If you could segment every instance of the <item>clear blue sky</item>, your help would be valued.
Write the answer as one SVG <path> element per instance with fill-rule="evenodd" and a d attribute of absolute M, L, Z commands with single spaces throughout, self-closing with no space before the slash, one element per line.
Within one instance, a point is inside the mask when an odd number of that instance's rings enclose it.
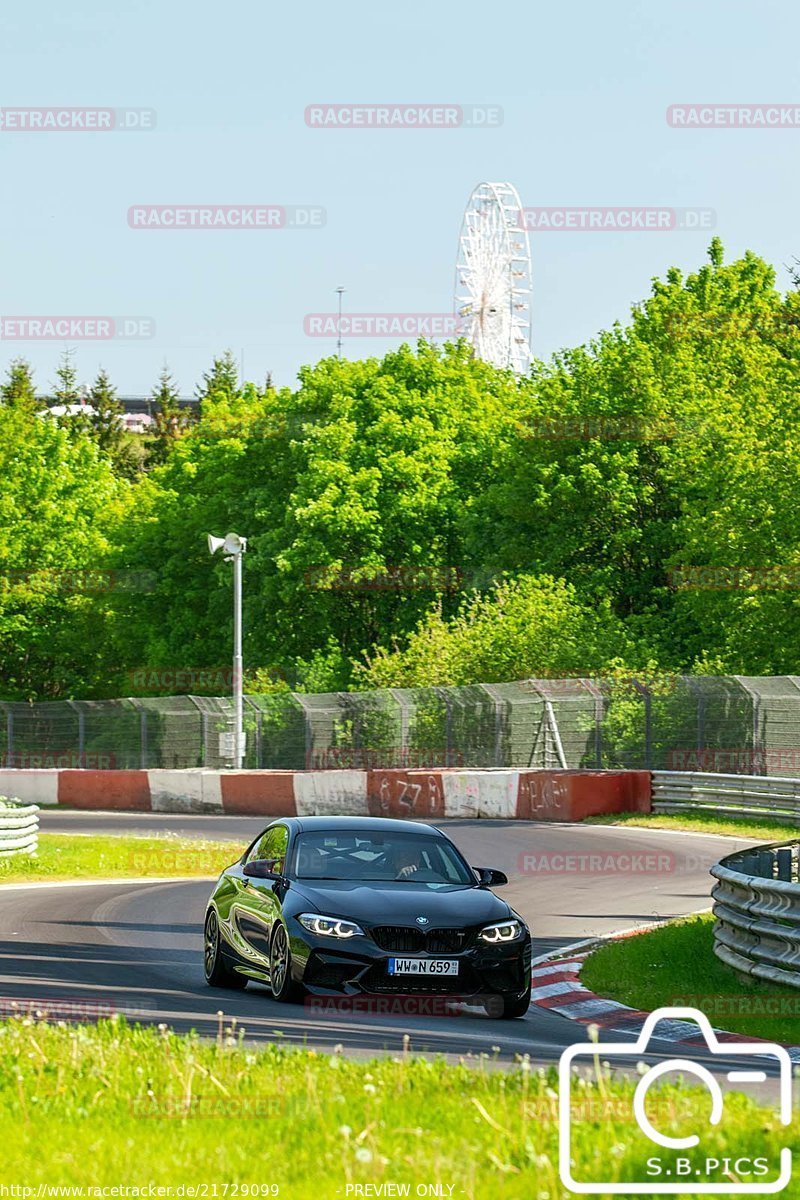
<path fill-rule="evenodd" d="M 474 0 L 273 4 L 164 0 L 40 0 L 35 5 L 6 5 L 0 20 L 0 106 L 101 105 L 157 109 L 158 129 L 148 133 L 1 133 L 3 240 L 0 312 L 5 315 L 149 315 L 158 328 L 152 341 L 74 344 L 81 379 L 88 380 L 102 362 L 123 394 L 149 391 L 165 358 L 187 395 L 217 350 L 244 351 L 245 376 L 292 383 L 298 367 L 333 351 L 333 344 L 304 336 L 303 316 L 335 308 L 335 286 L 346 286 L 345 305 L 354 312 L 443 312 L 452 308 L 453 267 L 462 209 L 476 182 L 510 179 L 527 205 L 663 205 L 712 207 L 729 257 L 751 248 L 773 262 L 785 287 L 784 265 L 799 249 L 800 129 L 683 131 L 667 127 L 666 106 L 683 101 L 800 103 L 795 63 L 800 45 L 800 9 L 788 0 L 695 0 L 490 4 Z M 622 317 L 671 263 L 691 270 L 704 259 L 708 232 L 550 233 L 534 234 L 534 351 L 539 355 L 582 341 Z M 505 119 L 497 129 L 349 131 L 308 129 L 303 110 L 314 102 L 435 102 L 500 104 Z M 131 204 L 316 204 L 327 210 L 327 225 L 315 231 L 138 231 L 126 225 Z M 40 389 L 50 385 L 62 343 L 0 343 L 0 369 L 19 352 L 31 358 Z M 381 353 L 397 341 L 348 341 L 347 356 Z"/>

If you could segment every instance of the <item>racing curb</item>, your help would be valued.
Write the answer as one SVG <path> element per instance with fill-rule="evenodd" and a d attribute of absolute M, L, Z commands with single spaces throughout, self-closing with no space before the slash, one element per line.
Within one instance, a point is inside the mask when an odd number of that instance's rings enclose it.
<path fill-rule="evenodd" d="M 659 926 L 659 922 L 617 932 L 603 938 L 591 939 L 540 957 L 532 965 L 531 1005 L 548 1011 L 585 1026 L 593 1025 L 604 1031 L 635 1036 L 641 1032 L 645 1021 L 651 1014 L 599 995 L 582 985 L 579 977 L 584 963 L 594 949 L 611 941 L 640 935 Z M 673 1044 L 690 1048 L 703 1048 L 706 1040 L 697 1036 L 698 1026 L 692 1021 L 662 1020 L 657 1027 Z M 729 1032 L 714 1028 L 720 1043 L 746 1043 L 769 1042 L 769 1039 Z M 785 1046 L 793 1063 L 800 1064 L 800 1046 Z"/>

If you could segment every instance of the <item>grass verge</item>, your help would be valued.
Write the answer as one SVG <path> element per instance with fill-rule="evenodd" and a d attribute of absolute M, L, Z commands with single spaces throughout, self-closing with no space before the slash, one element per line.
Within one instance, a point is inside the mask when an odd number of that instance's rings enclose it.
<path fill-rule="evenodd" d="M 713 916 L 709 913 L 669 923 L 645 934 L 608 943 L 589 956 L 584 965 L 580 978 L 585 986 L 601 995 L 648 1012 L 664 1005 L 689 1005 L 705 1013 L 716 1028 L 800 1046 L 800 991 L 740 977 L 713 955 Z"/>
<path fill-rule="evenodd" d="M 766 820 L 719 817 L 704 813 L 684 814 L 652 814 L 620 813 L 586 818 L 582 824 L 623 825 L 632 825 L 640 827 L 695 832 L 773 842 L 789 840 L 797 834 L 795 827 Z"/>
<path fill-rule="evenodd" d="M 46 881 L 62 879 L 121 878 L 156 876 L 185 877 L 215 875 L 239 857 L 244 847 L 242 843 L 165 837 L 76 836 L 67 834 L 42 834 L 39 840 L 38 856 L 34 857 L 18 855 L 0 859 L 0 883 Z"/>
<path fill-rule="evenodd" d="M 472 1067 L 404 1056 L 365 1063 L 274 1046 L 252 1051 L 233 1030 L 222 1031 L 216 1043 L 128 1025 L 118 1018 L 88 1027 L 66 1027 L 16 1019 L 0 1025 L 0 1134 L 3 1138 L 3 1181 L 56 1186 L 154 1185 L 199 1187 L 199 1197 L 280 1197 L 321 1200 L 383 1194 L 556 1199 L 567 1194 L 558 1180 L 556 1071 L 532 1071 L 525 1059 L 512 1071 L 491 1070 L 485 1058 Z M 574 1083 L 572 1154 L 576 1179 L 644 1181 L 653 1146 L 637 1129 L 632 1116 L 633 1084 L 615 1081 L 602 1071 Z M 672 1131 L 709 1130 L 701 1149 L 732 1161 L 767 1153 L 771 1161 L 786 1141 L 800 1146 L 797 1124 L 787 1135 L 770 1112 L 737 1093 L 726 1099 L 726 1120 L 713 1131 L 707 1125 L 708 1093 L 673 1082 L 649 1092 L 648 1115 L 654 1121 L 671 1113 Z M 366 1185 L 408 1185 L 408 1192 L 359 1188 Z M 439 1192 L 417 1190 L 438 1183 Z"/>

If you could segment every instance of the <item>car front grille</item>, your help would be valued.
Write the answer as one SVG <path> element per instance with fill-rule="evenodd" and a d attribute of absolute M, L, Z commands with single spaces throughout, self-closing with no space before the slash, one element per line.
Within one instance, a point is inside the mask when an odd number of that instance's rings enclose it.
<path fill-rule="evenodd" d="M 381 949 L 393 953 L 417 953 L 448 954 L 462 952 L 470 943 L 473 936 L 473 930 L 448 928 L 424 930 L 413 927 L 397 926 L 380 926 L 372 929 L 372 936 Z"/>

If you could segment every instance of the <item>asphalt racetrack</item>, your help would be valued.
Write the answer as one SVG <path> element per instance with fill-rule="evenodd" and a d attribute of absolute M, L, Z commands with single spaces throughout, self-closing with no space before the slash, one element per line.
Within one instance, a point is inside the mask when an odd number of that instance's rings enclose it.
<path fill-rule="evenodd" d="M 528 1053 L 533 1064 L 554 1063 L 565 1046 L 586 1039 L 584 1027 L 533 1005 L 524 1019 L 494 1020 L 478 1009 L 452 1016 L 321 1013 L 304 1006 L 275 1004 L 266 988 L 252 982 L 242 994 L 207 988 L 202 965 L 202 923 L 212 881 L 202 881 L 96 883 L 0 887 L 0 1000 L 5 1014 L 13 1001 L 62 1011 L 66 1019 L 116 1011 L 142 1022 L 164 1022 L 177 1029 L 216 1034 L 219 1010 L 245 1028 L 248 1041 L 281 1039 L 323 1049 L 340 1044 L 354 1054 L 401 1051 L 407 1033 L 412 1051 L 458 1056 L 485 1053 L 507 1060 Z M 623 827 L 566 825 L 503 821 L 449 821 L 441 824 L 473 865 L 500 868 L 511 881 L 501 892 L 529 923 L 534 934 L 534 956 L 598 935 L 710 907 L 710 865 L 746 843 L 734 839 Z M 243 848 L 267 822 L 260 818 L 44 811 L 43 832 L 165 834 L 241 841 Z M 653 1042 L 652 1060 L 671 1056 L 668 1041 Z"/>

